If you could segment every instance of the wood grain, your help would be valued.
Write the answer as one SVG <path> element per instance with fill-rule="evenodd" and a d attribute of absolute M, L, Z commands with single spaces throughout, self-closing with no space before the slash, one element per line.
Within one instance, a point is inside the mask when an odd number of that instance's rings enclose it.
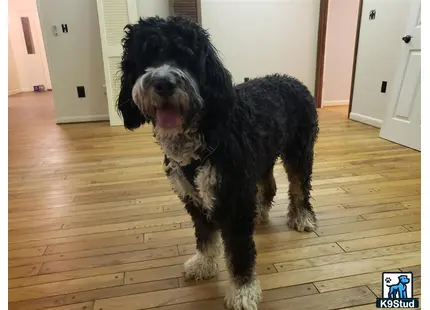
<path fill-rule="evenodd" d="M 224 261 L 220 265 L 220 273 L 212 279 L 198 282 L 184 280 L 182 264 L 196 252 L 193 225 L 183 206 L 173 193 L 162 169 L 162 153 L 154 142 L 149 126 L 130 133 L 119 127 L 110 127 L 107 122 L 56 125 L 51 93 L 36 94 L 23 94 L 9 97 L 9 172 L 9 201 L 8 270 L 9 310 L 108 310 L 112 309 L 211 310 L 223 309 L 223 298 L 229 277 Z M 319 109 L 321 131 L 315 151 L 312 200 L 319 222 L 316 232 L 298 234 L 285 226 L 288 201 L 288 181 L 280 161 L 274 167 L 278 190 L 268 223 L 257 225 L 254 237 L 258 252 L 256 269 L 264 292 L 260 309 L 348 309 L 363 310 L 374 309 L 375 294 L 379 294 L 381 272 L 389 270 L 413 271 L 415 276 L 414 294 L 421 295 L 421 154 L 379 138 L 377 129 L 347 120 L 345 110 L 337 109 Z"/>

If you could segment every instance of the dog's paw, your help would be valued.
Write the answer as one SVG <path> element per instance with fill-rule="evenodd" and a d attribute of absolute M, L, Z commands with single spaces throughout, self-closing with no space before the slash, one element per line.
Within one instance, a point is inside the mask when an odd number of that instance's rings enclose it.
<path fill-rule="evenodd" d="M 185 280 L 201 280 L 208 279 L 214 277 L 218 273 L 219 269 L 218 260 L 210 257 L 205 256 L 198 252 L 198 253 L 185 262 L 184 266 L 185 272 Z"/>
<path fill-rule="evenodd" d="M 316 230 L 317 227 L 316 222 L 316 218 L 314 212 L 306 209 L 301 209 L 298 213 L 296 209 L 295 212 L 293 212 L 289 211 L 287 217 L 287 223 L 288 227 L 289 227 L 296 230 L 296 231 L 303 232 L 303 231 L 310 232 Z"/>
<path fill-rule="evenodd" d="M 262 293 L 259 282 L 256 278 L 250 282 L 241 286 L 237 286 L 232 283 L 227 292 L 225 299 L 225 305 L 227 309 L 232 310 L 257 310 L 262 298 Z"/>

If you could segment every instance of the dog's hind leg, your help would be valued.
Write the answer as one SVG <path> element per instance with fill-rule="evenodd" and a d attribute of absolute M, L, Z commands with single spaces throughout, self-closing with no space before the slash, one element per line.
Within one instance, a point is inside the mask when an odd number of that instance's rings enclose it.
<path fill-rule="evenodd" d="M 255 219 L 256 224 L 267 222 L 269 218 L 269 212 L 272 206 L 273 200 L 276 194 L 276 183 L 273 174 L 273 167 L 271 167 L 267 173 L 266 172 L 258 185 L 257 202 L 257 210 L 256 221 Z"/>
<path fill-rule="evenodd" d="M 301 141 L 293 144 L 283 155 L 284 167 L 288 175 L 289 185 L 289 193 L 290 203 L 287 216 L 287 225 L 292 228 L 298 231 L 312 231 L 316 229 L 316 217 L 310 202 L 311 181 L 313 165 L 313 154 L 314 138 L 308 136 L 309 140 Z"/>
<path fill-rule="evenodd" d="M 185 278 L 188 280 L 199 280 L 208 279 L 216 275 L 219 270 L 219 262 L 222 255 L 222 242 L 220 232 L 216 227 L 214 223 L 208 220 L 207 215 L 202 212 L 200 207 L 195 205 L 192 201 L 185 204 L 186 209 L 191 216 L 194 223 L 196 242 L 196 254 L 184 263 L 185 273 Z"/>

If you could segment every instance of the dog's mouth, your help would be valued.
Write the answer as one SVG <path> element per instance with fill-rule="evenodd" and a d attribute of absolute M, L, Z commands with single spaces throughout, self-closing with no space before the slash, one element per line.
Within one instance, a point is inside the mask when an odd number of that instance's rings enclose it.
<path fill-rule="evenodd" d="M 156 111 L 156 122 L 159 127 L 165 129 L 173 129 L 179 127 L 181 124 L 182 118 L 179 109 L 176 108 L 171 106 L 167 106 L 165 107 L 157 108 Z"/>

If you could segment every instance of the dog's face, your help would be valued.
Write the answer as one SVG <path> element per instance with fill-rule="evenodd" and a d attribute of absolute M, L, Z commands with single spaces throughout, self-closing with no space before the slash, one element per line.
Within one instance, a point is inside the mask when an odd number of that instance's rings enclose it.
<path fill-rule="evenodd" d="M 164 19 L 157 17 L 152 17 L 145 19 L 140 19 L 138 23 L 126 27 L 125 36 L 123 40 L 123 53 L 121 63 L 121 86 L 117 104 L 118 109 L 124 120 L 124 126 L 128 129 L 132 130 L 147 122 L 151 122 L 155 128 L 155 132 L 172 133 L 180 133 L 192 126 L 196 126 L 204 115 L 211 114 L 215 116 L 221 114 L 231 102 L 234 94 L 230 72 L 225 69 L 209 39 L 209 34 L 198 25 L 180 17 L 171 17 Z"/>
<path fill-rule="evenodd" d="M 135 81 L 132 91 L 132 99 L 145 116 L 153 120 L 157 130 L 161 130 L 165 132 L 176 133 L 182 132 L 186 127 L 191 125 L 196 119 L 203 106 L 203 100 L 200 95 L 198 83 L 190 72 L 171 63 L 164 63 L 154 67 L 150 67 Z"/>
<path fill-rule="evenodd" d="M 410 281 L 407 276 L 403 275 L 399 276 L 399 282 L 403 284 L 408 284 Z"/>

